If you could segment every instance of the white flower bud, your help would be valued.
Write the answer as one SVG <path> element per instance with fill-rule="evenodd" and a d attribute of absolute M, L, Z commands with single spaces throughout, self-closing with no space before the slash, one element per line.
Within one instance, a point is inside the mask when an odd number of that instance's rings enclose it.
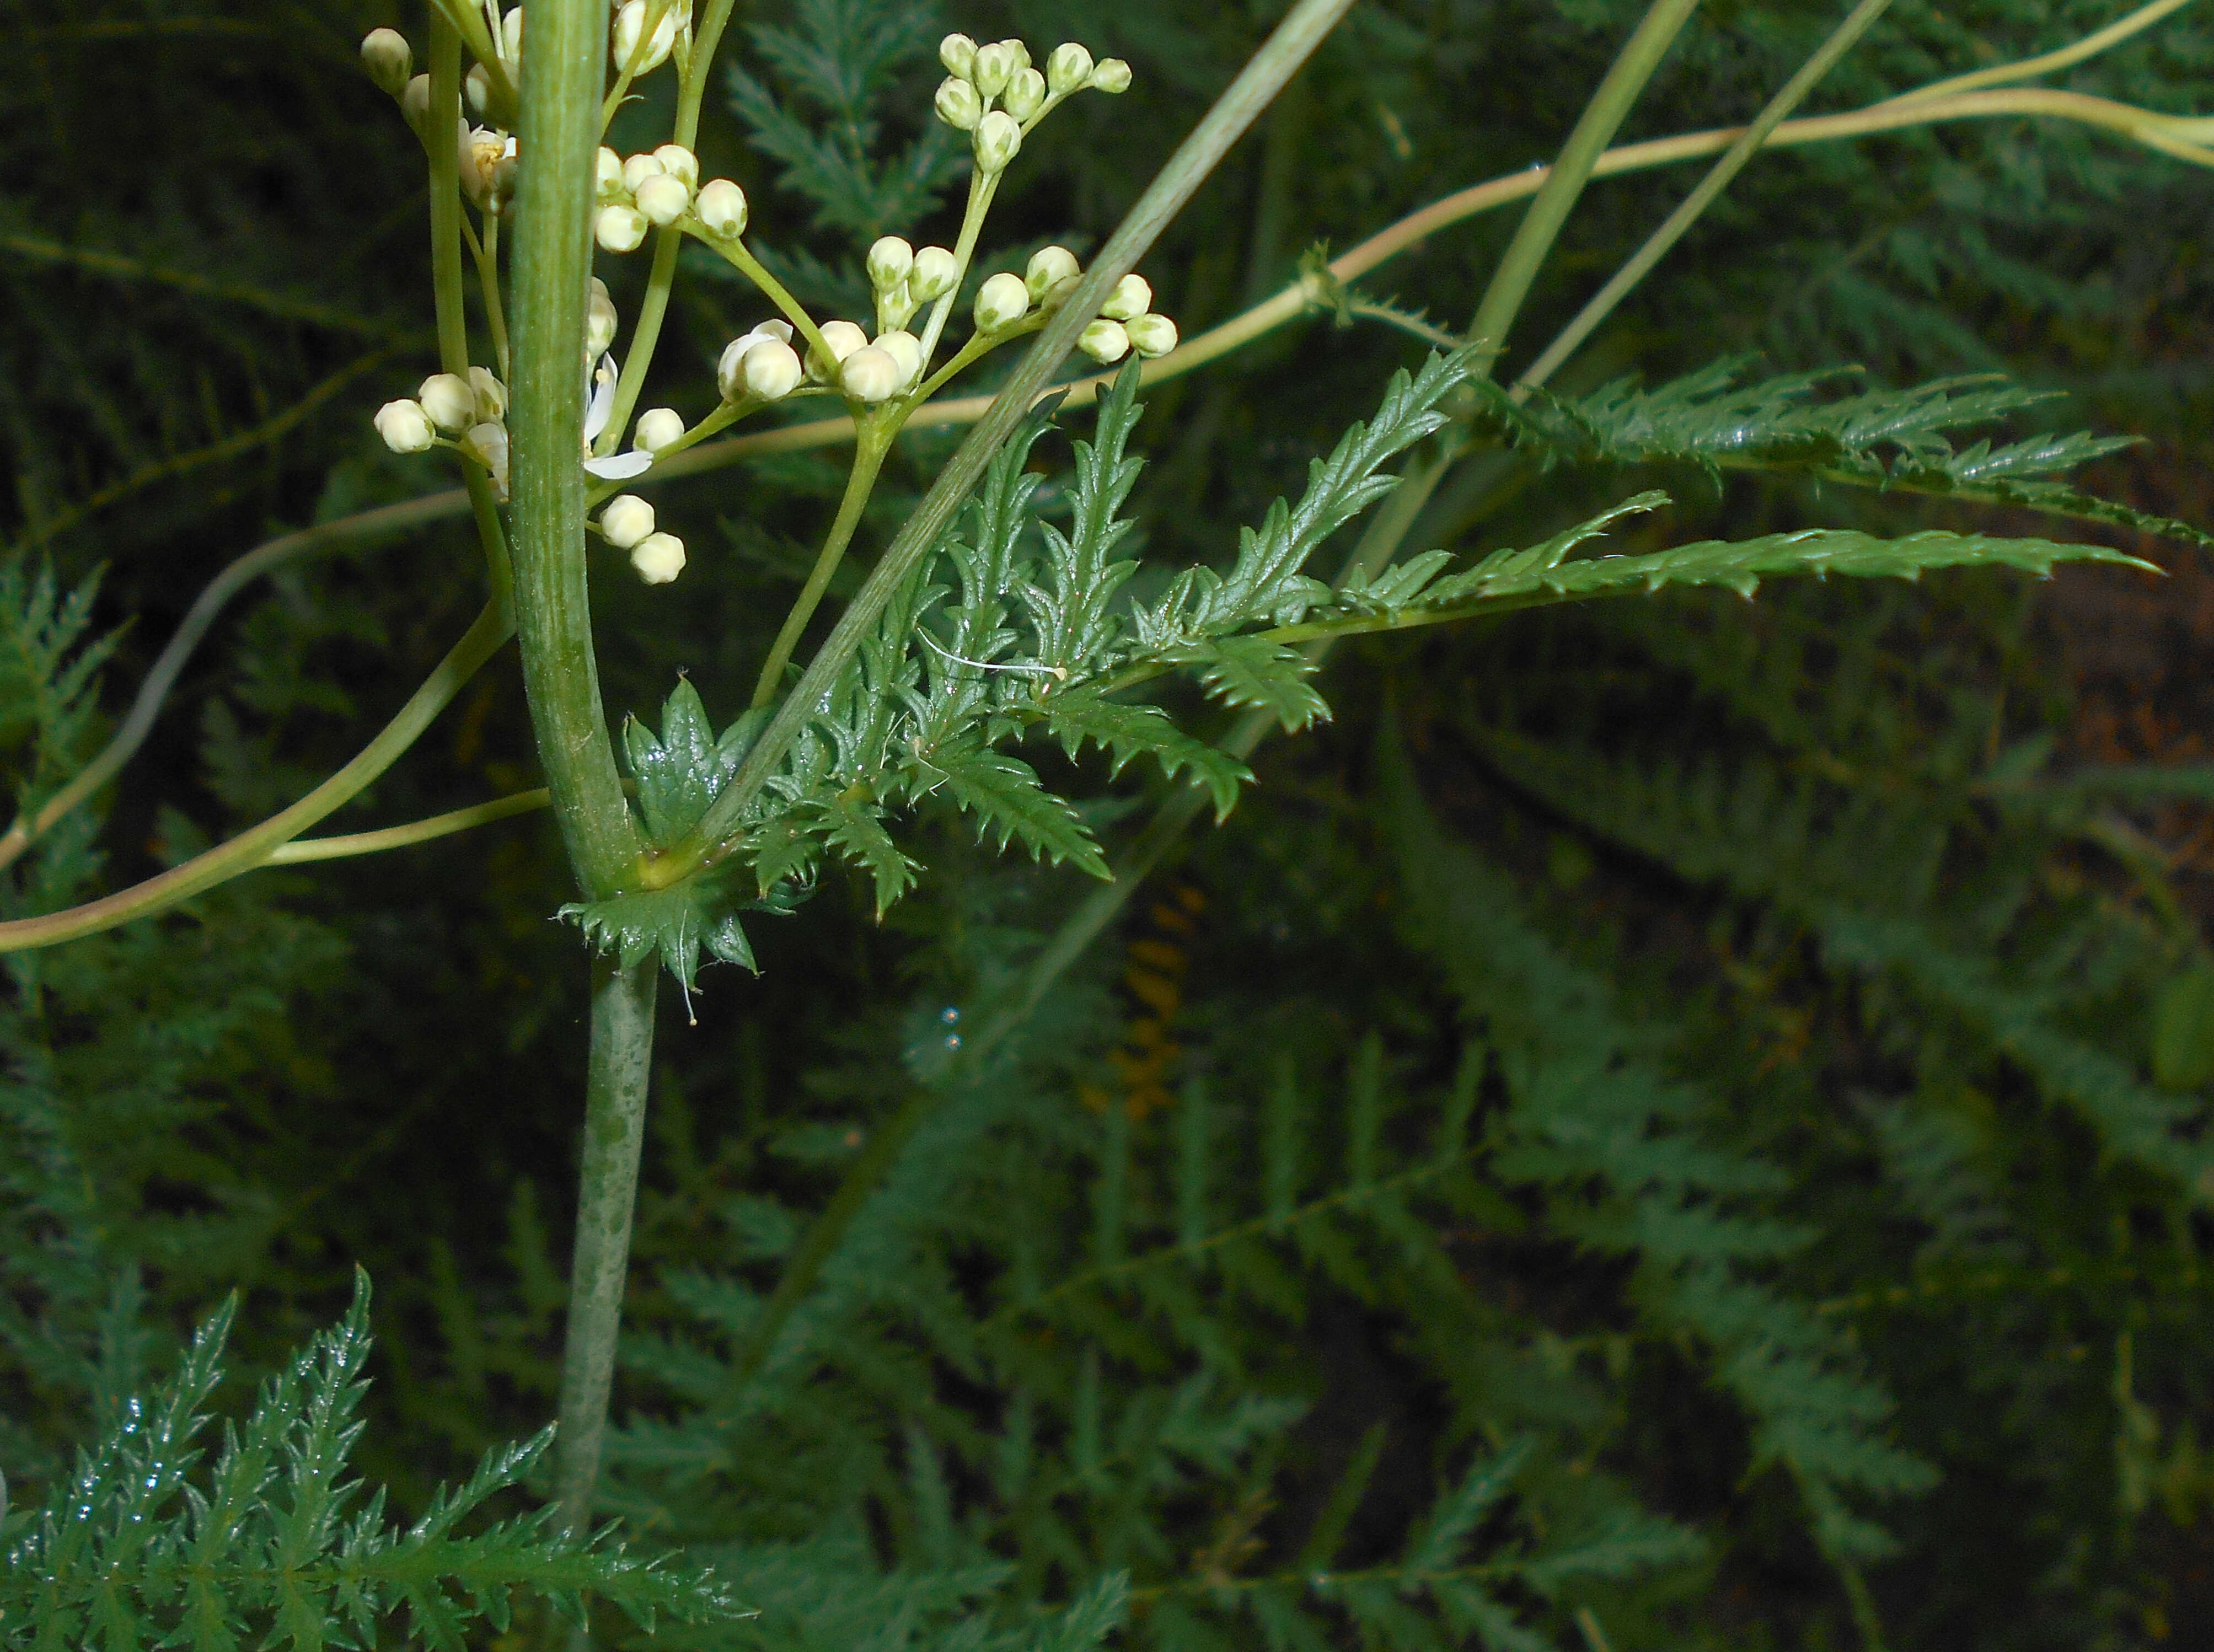
<path fill-rule="evenodd" d="M 840 365 L 840 387 L 848 397 L 865 404 L 878 404 L 890 398 L 899 389 L 901 380 L 900 365 L 890 353 L 871 345 L 853 352 Z"/>
<path fill-rule="evenodd" d="M 1019 151 L 1022 139 L 1020 128 L 1015 119 L 1002 111 L 993 111 L 984 115 L 979 123 L 973 139 L 977 168 L 988 176 L 1002 172 Z"/>
<path fill-rule="evenodd" d="M 1027 123 L 1041 111 L 1046 101 L 1047 87 L 1043 78 L 1036 69 L 1025 68 L 1016 72 L 1010 80 L 1002 98 L 1003 106 L 1017 120 Z"/>
<path fill-rule="evenodd" d="M 403 35 L 388 27 L 372 29 L 361 41 L 360 54 L 364 67 L 372 83 L 387 94 L 397 97 L 405 90 L 412 71 L 412 49 Z"/>
<path fill-rule="evenodd" d="M 663 15 L 650 40 L 642 40 L 648 8 L 647 0 L 627 0 L 616 14 L 614 24 L 613 60 L 618 73 L 627 68 L 635 75 L 645 75 L 667 59 L 673 47 L 678 26 L 678 5 L 672 3 L 663 7 Z"/>
<path fill-rule="evenodd" d="M 442 431 L 458 434 L 475 422 L 476 394 L 468 378 L 456 374 L 438 373 L 428 376 L 419 389 L 417 399 L 425 413 Z"/>
<path fill-rule="evenodd" d="M 1023 321 L 1029 309 L 1029 294 L 1023 278 L 1008 272 L 990 276 L 982 285 L 975 300 L 974 318 L 978 332 L 988 334 L 1003 331 Z"/>
<path fill-rule="evenodd" d="M 1095 67 L 1092 55 L 1086 46 L 1078 42 L 1065 42 L 1055 48 L 1049 57 L 1045 76 L 1049 88 L 1055 96 L 1065 96 L 1085 87 L 1090 80 Z"/>
<path fill-rule="evenodd" d="M 892 330 L 881 334 L 874 342 L 873 347 L 892 358 L 899 369 L 898 387 L 903 389 L 918 379 L 925 363 L 920 340 L 906 330 Z"/>
<path fill-rule="evenodd" d="M 1167 355 L 1176 348 L 1178 342 L 1178 332 L 1176 323 L 1166 315 L 1147 313 L 1133 318 L 1122 324 L 1132 348 L 1141 357 L 1151 358 Z"/>
<path fill-rule="evenodd" d="M 819 328 L 823 342 L 829 352 L 826 361 L 821 351 L 810 350 L 806 363 L 808 376 L 819 382 L 829 382 L 836 377 L 836 369 L 847 358 L 867 345 L 867 335 L 863 329 L 853 322 L 841 320 L 826 322 Z"/>
<path fill-rule="evenodd" d="M 430 79 L 428 74 L 418 74 L 408 81 L 400 99 L 403 117 L 410 127 L 420 134 L 428 113 L 430 89 Z"/>
<path fill-rule="evenodd" d="M 1092 89 L 1110 95 L 1119 95 L 1127 90 L 1131 83 L 1132 75 L 1129 65 L 1122 59 L 1110 58 L 1100 60 L 1094 68 L 1089 82 Z"/>
<path fill-rule="evenodd" d="M 640 153 L 631 156 L 622 162 L 621 176 L 624 192 L 633 194 L 647 179 L 663 174 L 664 170 L 659 160 L 652 154 Z"/>
<path fill-rule="evenodd" d="M 755 345 L 743 355 L 741 370 L 744 389 L 750 394 L 769 402 L 780 400 L 798 387 L 804 373 L 798 354 L 788 342 L 773 339 Z"/>
<path fill-rule="evenodd" d="M 871 247 L 866 256 L 866 270 L 872 286 L 879 292 L 896 291 L 907 278 L 914 263 L 914 251 L 909 242 L 898 236 L 885 236 L 877 240 Z"/>
<path fill-rule="evenodd" d="M 1122 358 L 1130 350 L 1130 340 L 1122 323 L 1109 320 L 1095 320 L 1087 325 L 1079 337 L 1078 348 L 1091 358 L 1104 364 L 1110 364 Z"/>
<path fill-rule="evenodd" d="M 609 501 L 602 510 L 598 523 L 608 541 L 619 549 L 630 550 L 656 530 L 656 513 L 651 503 L 636 494 L 622 493 Z"/>
<path fill-rule="evenodd" d="M 976 48 L 969 78 L 982 98 L 988 101 L 997 97 L 1006 88 L 1019 64 L 1007 42 L 1000 41 Z"/>
<path fill-rule="evenodd" d="M 915 252 L 908 282 L 908 295 L 918 303 L 933 301 L 952 290 L 959 276 L 958 264 L 951 251 L 939 246 L 927 246 Z"/>
<path fill-rule="evenodd" d="M 666 174 L 681 179 L 689 189 L 698 187 L 699 167 L 696 156 L 689 148 L 672 143 L 659 146 L 651 154 Z"/>
<path fill-rule="evenodd" d="M 1108 298 L 1100 307 L 1099 314 L 1108 319 L 1125 322 L 1151 309 L 1153 296 L 1149 283 L 1134 272 L 1123 276 Z"/>
<path fill-rule="evenodd" d="M 508 403 L 507 391 L 502 382 L 487 369 L 480 366 L 471 366 L 468 376 L 472 389 L 475 420 L 479 423 L 498 423 L 504 420 Z"/>
<path fill-rule="evenodd" d="M 1018 71 L 1031 66 L 1032 59 L 1026 44 L 1018 38 L 1011 37 L 997 43 L 1009 52 L 1014 69 Z"/>
<path fill-rule="evenodd" d="M 635 208 L 618 204 L 602 207 L 596 217 L 594 224 L 595 236 L 600 247 L 611 253 L 621 254 L 634 251 L 644 241 L 649 224 L 647 218 Z"/>
<path fill-rule="evenodd" d="M 503 424 L 486 422 L 472 425 L 464 438 L 463 450 L 476 457 L 486 466 L 499 494 L 505 499 L 508 487 L 509 455 L 509 435 Z"/>
<path fill-rule="evenodd" d="M 604 283 L 595 276 L 589 305 L 585 341 L 588 359 L 596 359 L 611 347 L 619 328 L 619 317 Z"/>
<path fill-rule="evenodd" d="M 749 221 L 749 205 L 742 188 L 728 179 L 714 179 L 700 189 L 695 205 L 696 216 L 710 235 L 725 240 L 742 236 Z"/>
<path fill-rule="evenodd" d="M 618 200 L 628 193 L 621 157 L 610 147 L 600 146 L 596 156 L 596 199 L 602 204 Z"/>
<path fill-rule="evenodd" d="M 681 441 L 687 431 L 683 417 L 673 408 L 656 407 L 639 416 L 633 436 L 633 447 L 639 450 L 657 454 Z"/>
<path fill-rule="evenodd" d="M 463 86 L 464 99 L 469 110 L 480 119 L 486 116 L 490 105 L 490 83 L 488 73 L 481 63 L 472 64 L 464 78 Z"/>
<path fill-rule="evenodd" d="M 386 403 L 374 417 L 373 425 L 391 451 L 401 454 L 413 454 L 425 451 L 435 444 L 437 430 L 424 407 L 414 401 L 402 399 Z"/>
<path fill-rule="evenodd" d="M 665 174 L 646 179 L 635 192 L 637 209 L 657 226 L 665 228 L 677 222 L 690 209 L 691 192 L 682 179 Z"/>
<path fill-rule="evenodd" d="M 502 19 L 500 52 L 503 58 L 511 64 L 519 63 L 521 58 L 523 21 L 523 9 L 518 5 Z"/>
<path fill-rule="evenodd" d="M 934 95 L 933 105 L 938 117 L 948 125 L 961 131 L 974 131 L 984 112 L 983 100 L 971 83 L 964 79 L 949 77 L 939 85 Z"/>
<path fill-rule="evenodd" d="M 972 72 L 977 48 L 975 40 L 965 34 L 956 33 L 945 35 L 939 48 L 939 60 L 949 74 L 958 78 L 968 79 Z"/>
<path fill-rule="evenodd" d="M 646 536 L 630 550 L 630 563 L 643 582 L 651 584 L 664 584 L 675 581 L 687 563 L 683 543 L 676 535 L 657 531 Z"/>
<path fill-rule="evenodd" d="M 1062 247 L 1054 245 L 1041 248 L 1029 260 L 1024 277 L 1027 291 L 1033 301 L 1042 301 L 1049 291 L 1062 282 L 1077 278 L 1081 268 L 1073 253 Z"/>
<path fill-rule="evenodd" d="M 719 358 L 717 373 L 719 387 L 725 401 L 734 401 L 752 392 L 745 376 L 743 363 L 748 352 L 768 341 L 784 344 L 788 351 L 793 328 L 782 320 L 771 320 L 757 325 L 754 329 L 727 345 Z M 795 382 L 799 370 L 794 356 Z"/>

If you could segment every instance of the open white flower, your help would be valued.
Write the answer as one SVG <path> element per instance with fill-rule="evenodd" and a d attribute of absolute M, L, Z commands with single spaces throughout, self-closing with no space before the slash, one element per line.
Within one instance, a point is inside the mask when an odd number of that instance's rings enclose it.
<path fill-rule="evenodd" d="M 468 430 L 461 445 L 462 450 L 484 464 L 501 499 L 507 498 L 509 490 L 509 435 L 503 424 L 486 422 L 475 425 Z"/>
<path fill-rule="evenodd" d="M 625 480 L 644 474 L 655 462 L 652 453 L 636 451 L 599 457 L 591 453 L 595 442 L 607 429 L 613 415 L 619 376 L 612 354 L 603 355 L 592 375 L 592 389 L 587 406 L 583 434 L 584 468 L 588 474 L 601 480 Z"/>

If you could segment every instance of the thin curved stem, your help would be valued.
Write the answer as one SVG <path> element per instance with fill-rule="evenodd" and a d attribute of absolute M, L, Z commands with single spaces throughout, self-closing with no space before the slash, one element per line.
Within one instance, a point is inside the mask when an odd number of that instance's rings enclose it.
<path fill-rule="evenodd" d="M 541 787 L 397 826 L 352 834 L 296 840 L 282 845 L 267 856 L 265 865 L 289 865 L 351 858 L 418 845 L 550 806 L 551 791 Z"/>
<path fill-rule="evenodd" d="M 743 273 L 765 294 L 806 341 L 810 351 L 827 359 L 833 356 L 815 321 L 783 285 L 752 254 L 741 240 L 734 238 L 725 241 L 708 241 L 705 242 Z"/>
<path fill-rule="evenodd" d="M 872 420 L 862 425 L 847 486 L 837 514 L 806 581 L 783 623 L 763 664 L 750 704 L 756 710 L 774 702 L 787 665 L 859 524 L 897 426 Z"/>
<path fill-rule="evenodd" d="M 935 302 L 920 340 L 922 360 L 927 366 L 963 284 L 1001 174 L 983 174 L 972 172 L 970 187 L 954 253 L 956 272 L 952 285 Z"/>
<path fill-rule="evenodd" d="M 468 504 L 462 490 L 453 490 L 390 505 L 282 535 L 235 560 L 204 588 L 148 672 L 120 727 L 107 746 L 71 781 L 33 814 L 18 817 L 0 837 L 0 867 L 5 866 L 116 776 L 148 737 L 179 675 L 224 608 L 238 592 L 256 579 L 297 558 L 317 551 L 391 535 L 460 513 Z"/>
<path fill-rule="evenodd" d="M 386 726 L 355 758 L 289 808 L 178 866 L 109 896 L 53 914 L 0 922 L 0 953 L 34 949 L 89 935 L 163 910 L 266 863 L 271 851 L 302 833 L 358 795 L 413 745 L 453 697 L 514 632 L 507 604 L 497 599 L 486 606 L 464 636 Z"/>
<path fill-rule="evenodd" d="M 2067 68 L 2107 51 L 2188 4 L 2191 0 L 2154 0 L 2149 4 L 2069 46 L 2027 59 L 1942 80 L 1906 94 L 1893 101 L 1907 101 L 1948 95 L 2017 81 Z"/>

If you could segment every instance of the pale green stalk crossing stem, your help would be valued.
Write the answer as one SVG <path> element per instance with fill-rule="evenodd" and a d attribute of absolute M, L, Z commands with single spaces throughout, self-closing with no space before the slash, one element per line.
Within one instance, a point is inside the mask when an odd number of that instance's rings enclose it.
<path fill-rule="evenodd" d="M 774 702 L 786 666 L 857 529 L 897 427 L 885 419 L 870 419 L 861 422 L 849 477 L 836 517 L 803 588 L 784 621 L 764 663 L 750 704 L 756 710 Z"/>

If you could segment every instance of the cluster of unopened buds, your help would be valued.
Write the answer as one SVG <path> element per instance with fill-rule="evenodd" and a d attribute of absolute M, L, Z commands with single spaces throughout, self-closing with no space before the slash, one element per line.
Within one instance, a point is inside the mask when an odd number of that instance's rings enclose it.
<path fill-rule="evenodd" d="M 605 285 L 594 278 L 582 352 L 587 397 L 581 465 L 597 482 L 621 483 L 754 410 L 798 393 L 837 395 L 885 441 L 914 406 L 954 373 L 1003 342 L 1042 327 L 1066 303 L 1084 274 L 1076 255 L 1060 245 L 1040 248 L 1021 272 L 994 272 L 978 285 L 971 311 L 976 333 L 933 377 L 930 365 L 941 331 L 970 266 L 970 251 L 1000 176 L 1038 120 L 1079 90 L 1119 94 L 1131 84 L 1129 66 L 1070 41 L 1055 48 L 1040 70 L 1021 40 L 978 43 L 957 33 L 942 40 L 939 55 L 948 73 L 933 98 L 938 117 L 971 137 L 976 167 L 958 251 L 886 234 L 870 247 L 865 264 L 873 297 L 873 328 L 844 319 L 813 323 L 745 248 L 749 201 L 731 179 L 701 180 L 694 151 L 675 142 L 627 156 L 602 146 L 596 158 L 593 235 L 602 251 L 619 255 L 639 250 L 655 229 L 694 236 L 758 283 L 786 315 L 762 321 L 723 349 L 717 369 L 720 405 L 696 426 L 670 407 L 653 407 L 637 417 L 629 452 L 609 451 L 624 378 L 612 353 L 621 321 Z M 375 418 L 377 431 L 397 453 L 450 447 L 482 467 L 502 499 L 507 492 L 506 390 L 487 369 L 426 378 L 415 397 L 388 403 Z M 1175 322 L 1153 310 L 1152 286 L 1134 272 L 1123 275 L 1077 340 L 1081 352 L 1102 364 L 1168 354 L 1178 343 Z M 689 0 L 625 0 L 613 13 L 610 46 L 621 87 L 674 58 L 683 73 L 691 52 Z M 523 11 L 479 0 L 466 30 L 478 58 L 463 82 L 468 106 L 482 119 L 511 110 L 522 66 Z M 497 254 L 490 236 L 513 196 L 518 163 L 515 141 L 496 125 L 473 125 L 464 118 L 458 127 L 460 188 L 487 219 L 483 258 Z M 627 492 L 608 499 L 592 526 L 650 584 L 673 581 L 686 563 L 682 541 L 657 527 L 652 505 Z M 382 28 L 363 40 L 363 64 L 429 146 L 429 76 L 415 74 L 407 40 Z"/>
<path fill-rule="evenodd" d="M 487 369 L 472 366 L 467 376 L 443 371 L 425 378 L 415 396 L 387 402 L 374 417 L 374 425 L 388 447 L 396 453 L 416 454 L 440 446 L 451 448 L 485 468 L 502 498 L 506 494 L 509 437 L 505 424 L 507 404 L 506 387 Z"/>
<path fill-rule="evenodd" d="M 1082 44 L 1066 41 L 1053 51 L 1043 72 L 1034 67 L 1026 44 L 1012 38 L 981 46 L 965 34 L 953 34 L 942 40 L 939 57 L 949 74 L 934 95 L 935 113 L 951 127 L 970 133 L 977 168 L 988 178 L 1001 173 L 1018 152 L 1024 136 L 1058 104 L 1076 92 L 1092 89 L 1112 95 L 1126 91 L 1132 80 L 1128 64 L 1117 58 L 1096 60 Z"/>

